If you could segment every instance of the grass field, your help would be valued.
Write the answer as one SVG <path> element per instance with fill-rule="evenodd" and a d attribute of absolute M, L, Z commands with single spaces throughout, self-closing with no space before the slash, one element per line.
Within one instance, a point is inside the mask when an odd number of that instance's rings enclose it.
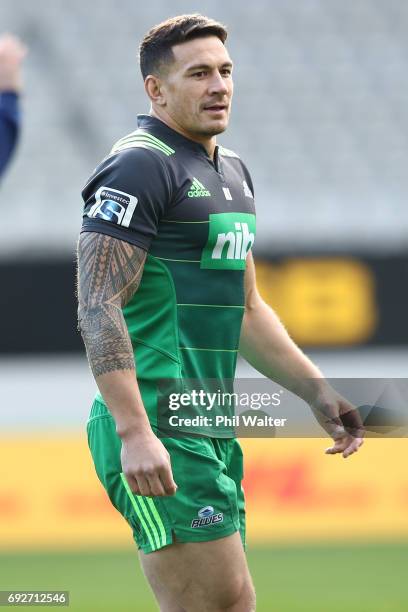
<path fill-rule="evenodd" d="M 249 550 L 248 557 L 257 590 L 259 612 L 361 612 L 406 612 L 408 608 L 408 544 L 395 545 L 295 547 L 258 548 Z M 139 568 L 136 554 L 131 551 L 121 552 L 96 552 L 32 554 L 0 554 L 0 590 L 20 589 L 43 590 L 70 590 L 70 610 L 81 612 L 152 612 L 157 609 Z M 23 610 L 31 609 L 26 606 L 18 607 Z"/>

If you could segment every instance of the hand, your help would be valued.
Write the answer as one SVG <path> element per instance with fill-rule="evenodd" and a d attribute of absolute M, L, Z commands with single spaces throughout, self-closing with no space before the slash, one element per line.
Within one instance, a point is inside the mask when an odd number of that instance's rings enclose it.
<path fill-rule="evenodd" d="M 336 439 L 333 446 L 326 449 L 325 454 L 333 454 L 342 453 L 343 458 L 346 458 L 357 451 L 364 442 L 362 438 L 356 438 L 350 435 L 345 433 L 346 434 Z"/>
<path fill-rule="evenodd" d="M 0 37 L 0 91 L 11 91 L 16 92 L 20 91 L 22 87 L 21 64 L 27 52 L 26 47 L 22 44 L 18 38 L 9 34 L 5 34 Z"/>
<path fill-rule="evenodd" d="M 325 450 L 326 454 L 333 454 L 342 453 L 343 457 L 346 458 L 357 451 L 363 443 L 364 427 L 359 413 L 353 405 L 328 385 L 320 389 L 311 405 L 317 419 L 334 440 L 334 445 Z"/>
<path fill-rule="evenodd" d="M 147 430 L 140 433 L 133 433 L 128 436 L 122 438 L 122 444 L 121 457 L 122 469 L 131 490 L 137 495 L 150 496 L 170 496 L 176 494 L 177 486 L 173 478 L 170 460 L 170 455 L 162 443 L 151 430 Z"/>

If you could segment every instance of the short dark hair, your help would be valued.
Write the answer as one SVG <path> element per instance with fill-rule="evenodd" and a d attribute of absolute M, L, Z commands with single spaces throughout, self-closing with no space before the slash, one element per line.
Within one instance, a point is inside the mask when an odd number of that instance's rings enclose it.
<path fill-rule="evenodd" d="M 150 29 L 141 42 L 139 50 L 140 64 L 140 68 L 144 79 L 150 74 L 157 74 L 164 64 L 172 62 L 174 58 L 172 51 L 173 46 L 196 38 L 210 36 L 215 36 L 219 38 L 224 45 L 227 37 L 227 31 L 225 26 L 214 20 L 200 14 L 188 14 L 170 18 Z"/>

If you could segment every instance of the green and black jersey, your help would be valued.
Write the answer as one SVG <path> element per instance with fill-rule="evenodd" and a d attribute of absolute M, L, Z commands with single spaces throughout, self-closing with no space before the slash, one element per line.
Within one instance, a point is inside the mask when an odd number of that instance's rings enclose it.
<path fill-rule="evenodd" d="M 235 153 L 220 146 L 216 147 L 214 160 L 210 159 L 203 146 L 184 137 L 153 117 L 141 114 L 138 118 L 138 129 L 117 142 L 110 153 L 96 169 L 83 190 L 85 206 L 82 230 L 103 233 L 137 245 L 148 252 L 140 287 L 123 311 L 134 349 L 138 382 L 152 425 L 156 424 L 156 384 L 158 379 L 217 379 L 224 388 L 223 381 L 231 381 L 234 377 L 244 305 L 244 275 L 247 254 L 255 239 L 255 213 L 252 182 L 246 167 Z"/>

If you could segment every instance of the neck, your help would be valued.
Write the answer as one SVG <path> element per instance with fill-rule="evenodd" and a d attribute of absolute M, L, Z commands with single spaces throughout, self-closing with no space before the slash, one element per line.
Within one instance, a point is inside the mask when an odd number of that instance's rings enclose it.
<path fill-rule="evenodd" d="M 216 145 L 216 136 L 200 136 L 196 134 L 192 134 L 186 130 L 181 126 L 164 110 L 160 109 L 159 111 L 151 106 L 149 115 L 160 120 L 172 129 L 188 139 L 203 145 L 211 159 L 213 159 Z"/>

